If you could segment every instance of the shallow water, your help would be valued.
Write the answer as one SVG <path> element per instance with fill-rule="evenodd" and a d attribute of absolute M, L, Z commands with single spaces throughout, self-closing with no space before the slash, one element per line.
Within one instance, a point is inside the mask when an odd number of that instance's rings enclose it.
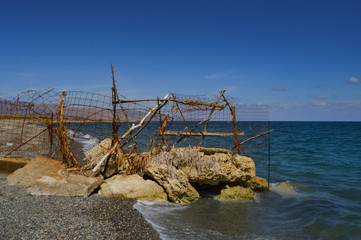
<path fill-rule="evenodd" d="M 135 206 L 157 230 L 163 239 L 360 239 L 361 233 L 361 122 L 274 122 L 270 124 L 273 130 L 271 137 L 271 184 L 287 181 L 296 189 L 297 194 L 279 194 L 272 192 L 257 194 L 255 202 L 220 202 L 208 196 L 201 198 L 199 202 L 188 205 L 184 205 L 138 202 Z"/>
<path fill-rule="evenodd" d="M 272 192 L 257 194 L 255 201 L 247 202 L 220 202 L 208 195 L 202 197 L 199 202 L 187 205 L 180 205 L 169 203 L 156 203 L 138 202 L 135 206 L 154 227 L 160 234 L 163 239 L 323 239 L 327 240 L 346 239 L 360 239 L 361 229 L 361 122 L 271 122 L 271 130 L 271 185 L 286 181 L 296 189 L 297 193 Z M 260 145 L 260 149 L 246 149 L 256 163 L 257 175 L 267 178 L 267 155 L 265 146 L 261 146 L 263 140 L 258 139 L 255 145 Z M 83 149 L 89 149 L 105 137 L 109 136 L 111 124 L 107 123 L 97 123 L 102 129 L 101 133 L 95 135 L 91 132 L 84 131 L 78 141 L 83 143 Z M 252 136 L 268 130 L 263 123 L 239 122 L 239 128 Z M 214 139 L 205 143 L 206 146 L 230 148 L 234 139 L 231 138 Z M 221 126 L 227 131 L 232 131 L 232 124 L 225 122 L 211 122 L 214 128 Z M 137 141 L 149 140 L 153 130 L 137 137 Z M 96 128 L 89 123 L 84 126 L 90 130 Z M 184 142 L 185 147 L 190 142 Z"/>

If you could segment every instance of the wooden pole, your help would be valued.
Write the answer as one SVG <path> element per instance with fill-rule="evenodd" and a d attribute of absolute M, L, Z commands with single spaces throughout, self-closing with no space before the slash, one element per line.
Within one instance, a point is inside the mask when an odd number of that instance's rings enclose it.
<path fill-rule="evenodd" d="M 137 125 L 133 124 L 131 128 L 129 128 L 127 132 L 122 135 L 113 145 L 110 149 L 103 157 L 93 169 L 92 171 L 95 172 L 97 172 L 101 166 L 110 154 L 116 149 L 118 145 L 123 139 L 137 128 L 141 127 L 146 119 L 155 111 L 161 106 L 163 102 L 165 102 L 168 98 L 168 93 L 159 104 L 158 104 L 145 115 L 141 121 Z"/>
<path fill-rule="evenodd" d="M 235 133 L 233 132 L 229 133 L 225 133 L 207 132 L 191 132 L 193 133 L 188 132 L 172 131 L 166 130 L 168 131 L 164 131 L 164 135 L 179 136 L 186 136 L 184 137 L 193 136 L 199 136 L 204 137 L 202 136 L 213 137 L 221 137 L 234 136 Z M 243 136 L 244 134 L 245 133 L 241 133 L 237 132 L 237 136 Z"/>
<path fill-rule="evenodd" d="M 245 140 L 238 144 L 240 144 L 241 145 L 249 141 L 262 136 L 268 134 L 269 134 L 274 130 L 270 130 L 265 132 L 252 137 Z"/>
<path fill-rule="evenodd" d="M 223 98 L 226 103 L 227 107 L 228 106 L 232 116 L 232 119 L 234 127 L 234 134 L 236 149 L 237 147 L 238 154 L 241 154 L 241 149 L 244 155 L 245 153 L 245 151 L 240 147 L 238 139 L 237 129 L 237 125 L 235 111 L 235 107 L 231 107 L 229 103 L 224 95 L 222 95 Z"/>

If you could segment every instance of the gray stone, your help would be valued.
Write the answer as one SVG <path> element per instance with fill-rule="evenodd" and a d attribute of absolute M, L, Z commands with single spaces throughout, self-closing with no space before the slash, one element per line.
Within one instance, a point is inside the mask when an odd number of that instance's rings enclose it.
<path fill-rule="evenodd" d="M 102 184 L 100 189 L 99 194 L 105 196 L 110 196 L 122 198 L 132 198 L 143 201 L 147 201 L 166 202 L 167 200 L 167 195 L 161 186 L 159 186 L 156 182 L 149 180 L 145 180 L 137 174 L 132 175 L 116 175 L 108 179 Z"/>
<path fill-rule="evenodd" d="M 100 175 L 98 178 L 92 177 L 87 177 L 82 175 L 71 173 L 65 170 L 65 165 L 63 165 L 61 161 L 45 158 L 39 156 L 22 168 L 18 169 L 7 177 L 7 180 L 10 185 L 22 185 L 26 186 L 28 192 L 34 195 L 52 195 L 75 196 L 87 196 L 92 193 L 95 189 L 99 187 L 103 179 Z"/>
<path fill-rule="evenodd" d="M 187 176 L 190 182 L 202 185 L 211 185 L 215 186 L 221 183 L 225 184 L 236 183 L 244 183 L 255 176 L 255 165 L 252 159 L 248 157 L 237 155 L 232 155 L 230 151 L 225 149 L 220 149 L 190 148 L 175 148 L 168 152 L 163 152 L 156 156 L 152 156 L 151 162 L 150 160 L 147 166 L 162 165 L 173 166 L 179 170 L 182 170 Z"/>
<path fill-rule="evenodd" d="M 172 166 L 162 165 L 158 166 L 154 165 L 147 168 L 145 173 L 153 179 L 165 189 L 168 195 L 169 200 L 174 202 L 183 204 L 198 201 L 199 197 L 199 194 L 189 182 L 187 176 L 183 171 L 179 170 Z"/>
<path fill-rule="evenodd" d="M 269 190 L 268 189 L 268 183 L 266 179 L 259 177 L 255 177 L 247 181 L 247 183 L 248 187 L 255 191 L 260 192 Z"/>
<path fill-rule="evenodd" d="M 226 186 L 226 188 L 221 190 L 221 192 L 217 200 L 230 201 L 249 200 L 253 200 L 255 195 L 253 191 L 249 188 L 245 188 L 240 186 L 230 187 Z"/>

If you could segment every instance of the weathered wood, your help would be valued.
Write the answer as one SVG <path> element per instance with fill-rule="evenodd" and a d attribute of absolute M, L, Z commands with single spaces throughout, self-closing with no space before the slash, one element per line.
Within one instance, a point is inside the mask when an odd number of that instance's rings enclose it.
<path fill-rule="evenodd" d="M 58 135 L 61 148 L 61 155 L 63 159 L 63 163 L 64 163 L 69 167 L 79 166 L 79 163 L 71 151 L 68 144 L 67 139 L 67 129 L 63 124 L 64 101 L 65 97 L 65 92 L 63 89 L 62 96 L 62 100 L 58 107 L 59 113 L 59 127 L 56 131 L 57 135 Z"/>
<path fill-rule="evenodd" d="M 244 155 L 245 153 L 245 151 L 241 148 L 238 140 L 237 125 L 236 117 L 235 113 L 235 109 L 234 105 L 233 108 L 229 103 L 223 93 L 222 96 L 224 100 L 225 101 L 227 106 L 228 106 L 232 116 L 232 119 L 234 127 L 234 132 L 235 144 L 239 155 L 240 153 L 241 155 L 241 149 Z"/>
<path fill-rule="evenodd" d="M 223 105 L 216 104 L 214 103 L 210 103 L 198 101 L 192 100 L 184 100 L 184 103 L 190 105 L 201 105 L 213 107 L 224 109 L 226 107 Z"/>
<path fill-rule="evenodd" d="M 169 101 L 170 101 L 182 104 L 195 106 L 200 105 L 208 106 L 218 108 L 223 109 L 227 106 L 224 105 L 220 105 L 215 103 L 210 103 L 198 101 L 192 100 L 185 100 L 183 101 L 175 99 L 169 99 Z M 134 100 L 119 100 L 115 102 L 117 103 L 131 103 L 142 102 L 157 101 L 157 99 L 138 99 Z"/>
<path fill-rule="evenodd" d="M 216 136 L 221 137 L 234 136 L 234 132 L 230 133 L 225 133 L 207 132 L 191 132 L 193 133 L 177 131 L 172 131 L 166 130 L 168 131 L 164 131 L 164 135 L 179 136 L 191 136 L 189 135 L 196 136 L 208 136 L 213 137 L 211 136 L 218 137 Z M 237 133 L 237 136 L 242 136 L 245 134 L 243 133 Z"/>
<path fill-rule="evenodd" d="M 137 128 L 141 127 L 146 119 L 164 103 L 168 98 L 168 94 L 167 94 L 160 103 L 157 104 L 154 108 L 149 111 L 137 125 L 133 124 L 131 128 L 129 128 L 127 132 L 122 135 L 114 144 L 110 149 L 103 157 L 99 162 L 93 169 L 92 171 L 95 172 L 97 172 L 101 166 L 111 153 L 116 149 L 118 145 L 123 139 Z"/>
<path fill-rule="evenodd" d="M 268 131 L 267 131 L 263 133 L 257 135 L 247 139 L 241 142 L 240 145 L 241 145 L 249 141 L 262 136 L 268 134 L 272 132 L 274 130 L 270 130 Z"/>

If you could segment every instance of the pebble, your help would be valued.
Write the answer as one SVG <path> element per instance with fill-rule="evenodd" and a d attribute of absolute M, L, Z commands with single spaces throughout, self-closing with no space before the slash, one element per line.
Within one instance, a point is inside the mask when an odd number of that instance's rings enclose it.
<path fill-rule="evenodd" d="M 132 199 L 124 199 L 100 196 L 95 194 L 87 198 L 79 197 L 51 196 L 34 196 L 27 193 L 25 188 L 21 186 L 11 186 L 7 185 L 5 177 L 0 177 L 0 239 L 109 239 L 150 239 L 155 240 L 160 239 L 159 235 L 154 229 L 133 206 L 136 201 Z"/>

